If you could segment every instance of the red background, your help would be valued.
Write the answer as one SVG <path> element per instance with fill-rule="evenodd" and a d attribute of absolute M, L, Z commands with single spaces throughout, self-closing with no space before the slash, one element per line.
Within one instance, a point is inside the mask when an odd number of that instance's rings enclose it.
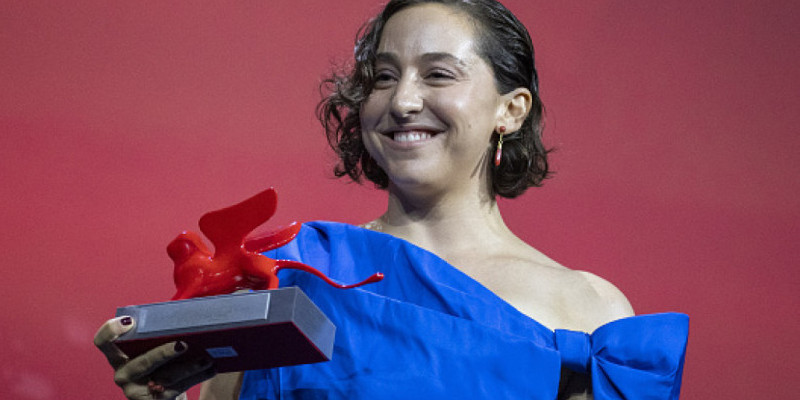
<path fill-rule="evenodd" d="M 278 187 L 282 201 L 272 227 L 294 220 L 325 219 L 359 223 L 377 216 L 383 209 L 383 193 L 330 178 L 333 160 L 314 117 L 318 83 L 333 62 L 347 60 L 357 26 L 380 8 L 375 0 L 328 2 L 321 0 L 213 2 L 190 5 L 154 1 L 116 2 L 82 0 L 69 2 L 4 2 L 0 9 L 0 157 L 3 274 L 0 322 L 0 399 L 121 398 L 103 358 L 90 344 L 95 329 L 121 305 L 164 300 L 172 295 L 171 266 L 163 247 L 182 229 L 194 229 L 201 213 L 234 203 L 270 185 Z M 682 398 L 793 398 L 800 356 L 798 317 L 800 280 L 795 244 L 800 237 L 798 162 L 800 9 L 794 1 L 621 1 L 561 2 L 510 0 L 506 4 L 530 27 L 536 46 L 548 121 L 545 141 L 558 149 L 552 159 L 558 174 L 542 188 L 501 204 L 506 220 L 524 239 L 569 267 L 591 270 L 619 285 L 640 313 L 679 310 L 693 317 Z"/>

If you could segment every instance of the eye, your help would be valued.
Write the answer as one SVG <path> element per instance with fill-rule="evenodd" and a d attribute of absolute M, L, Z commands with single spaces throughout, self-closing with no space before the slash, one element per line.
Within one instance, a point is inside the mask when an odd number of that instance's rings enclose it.
<path fill-rule="evenodd" d="M 382 72 L 375 75 L 375 80 L 378 81 L 387 81 L 392 80 L 394 79 L 393 75 L 385 72 Z"/>
<path fill-rule="evenodd" d="M 456 79 L 456 74 L 446 69 L 437 68 L 431 70 L 425 75 L 425 79 L 437 82 L 445 82 Z"/>
<path fill-rule="evenodd" d="M 378 69 L 374 74 L 374 80 L 375 86 L 379 88 L 382 87 L 386 87 L 392 84 L 396 79 L 396 74 L 392 70 L 386 69 Z"/>

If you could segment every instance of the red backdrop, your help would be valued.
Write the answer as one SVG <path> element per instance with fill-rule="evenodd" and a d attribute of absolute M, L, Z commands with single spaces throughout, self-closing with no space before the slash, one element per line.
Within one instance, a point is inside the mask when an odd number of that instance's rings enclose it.
<path fill-rule="evenodd" d="M 0 158 L 3 273 L 0 324 L 0 398 L 22 399 L 121 398 L 103 358 L 90 344 L 95 329 L 121 305 L 164 300 L 172 295 L 171 266 L 163 248 L 180 230 L 194 228 L 202 212 L 231 204 L 273 184 L 283 199 L 272 225 L 316 218 L 361 223 L 383 211 L 383 193 L 330 178 L 333 161 L 314 118 L 318 82 L 333 62 L 347 60 L 356 28 L 380 7 L 374 0 L 335 2 L 308 0 L 217 3 L 81 1 L 65 2 L 3 2 L 0 14 Z M 558 175 L 544 186 L 501 206 L 507 221 L 523 238 L 567 266 L 590 270 L 615 282 L 628 296 L 639 313 L 679 310 L 693 316 L 683 393 L 685 399 L 791 397 L 800 372 L 797 315 L 800 284 L 795 244 L 800 238 L 799 138 L 798 5 L 792 1 L 631 2 L 627 1 L 561 2 L 510 0 L 506 4 L 530 27 L 537 49 L 548 122 L 545 140 L 559 150 L 552 155 Z"/>

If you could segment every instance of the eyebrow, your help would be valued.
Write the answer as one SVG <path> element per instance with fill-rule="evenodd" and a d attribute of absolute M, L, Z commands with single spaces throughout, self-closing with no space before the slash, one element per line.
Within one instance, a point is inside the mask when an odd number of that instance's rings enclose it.
<path fill-rule="evenodd" d="M 431 52 L 429 53 L 425 53 L 419 57 L 420 61 L 425 62 L 432 62 L 441 61 L 455 64 L 458 68 L 463 69 L 467 68 L 468 64 L 463 60 L 449 53 L 443 52 Z M 376 55 L 375 62 L 384 62 L 392 64 L 399 64 L 399 59 L 395 53 L 381 52 Z"/>

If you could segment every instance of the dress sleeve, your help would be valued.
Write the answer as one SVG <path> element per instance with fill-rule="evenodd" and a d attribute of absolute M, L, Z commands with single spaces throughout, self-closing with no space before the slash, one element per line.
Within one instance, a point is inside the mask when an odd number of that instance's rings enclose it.
<path fill-rule="evenodd" d="M 664 313 L 624 318 L 602 326 L 590 335 L 585 333 L 566 330 L 555 330 L 555 342 L 564 366 L 574 371 L 591 374 L 592 389 L 595 400 L 648 399 L 675 400 L 679 397 L 688 336 L 688 316 L 676 313 Z"/>

